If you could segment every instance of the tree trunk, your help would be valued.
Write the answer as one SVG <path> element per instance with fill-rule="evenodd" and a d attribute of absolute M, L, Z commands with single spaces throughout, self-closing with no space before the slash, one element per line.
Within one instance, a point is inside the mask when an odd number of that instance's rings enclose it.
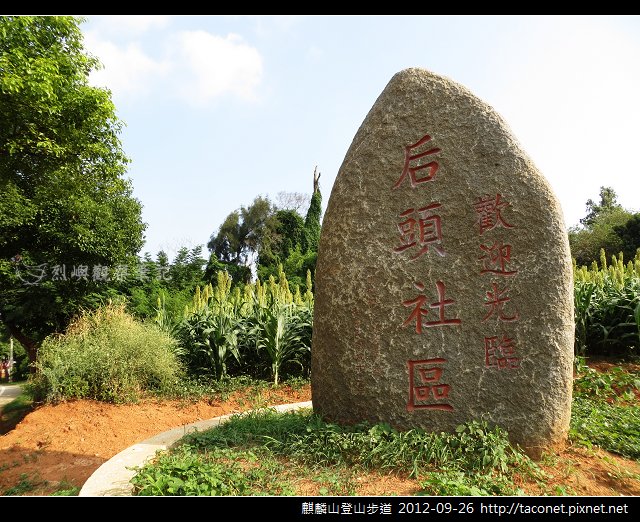
<path fill-rule="evenodd" d="M 315 194 L 319 189 L 319 181 L 321 174 L 322 173 L 317 172 L 317 165 L 314 169 L 313 178 L 313 193 Z"/>
<path fill-rule="evenodd" d="M 23 333 L 14 323 L 8 322 L 4 322 L 5 325 L 9 331 L 9 332 L 25 349 L 29 358 L 31 373 L 35 372 L 35 363 L 38 350 L 38 346 L 35 341 L 30 338 Z"/>

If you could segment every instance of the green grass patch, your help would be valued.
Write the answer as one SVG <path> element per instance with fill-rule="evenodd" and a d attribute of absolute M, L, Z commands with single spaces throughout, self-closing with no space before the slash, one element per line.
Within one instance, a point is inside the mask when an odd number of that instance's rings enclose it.
<path fill-rule="evenodd" d="M 217 428 L 186 436 L 175 450 L 160 455 L 156 461 L 139 470 L 133 482 L 137 494 L 169 495 L 250 494 L 295 494 L 297 484 L 305 480 L 315 482 L 319 487 L 319 494 L 353 494 L 357 492 L 357 476 L 371 474 L 396 474 L 416 481 L 416 488 L 426 494 L 452 494 L 509 495 L 522 493 L 512 482 L 516 469 L 539 473 L 537 466 L 519 451 L 511 446 L 504 431 L 476 422 L 460 426 L 455 433 L 429 433 L 418 429 L 400 432 L 384 424 L 343 427 L 326 422 L 311 412 L 278 413 L 272 410 L 262 410 L 234 417 Z M 265 476 L 270 478 L 265 482 L 260 480 Z"/>
<path fill-rule="evenodd" d="M 156 393 L 162 399 L 177 400 L 188 402 L 203 400 L 214 401 L 226 401 L 235 393 L 239 392 L 237 399 L 241 406 L 249 406 L 253 408 L 264 407 L 264 402 L 260 397 L 262 393 L 268 390 L 278 390 L 288 387 L 294 390 L 299 390 L 310 383 L 309 379 L 301 378 L 293 378 L 276 385 L 272 382 L 247 376 L 239 376 L 235 377 L 229 377 L 219 380 L 203 377 L 193 377 L 183 379 L 170 388 Z"/>
<path fill-rule="evenodd" d="M 4 496 L 13 496 L 24 495 L 33 492 L 42 483 L 37 476 L 31 477 L 30 478 L 28 474 L 24 473 L 20 475 L 20 481 L 16 485 L 6 489 L 3 493 Z"/>
<path fill-rule="evenodd" d="M 161 454 L 154 463 L 141 469 L 132 481 L 137 495 L 148 496 L 180 495 L 201 496 L 242 495 L 290 495 L 294 493 L 285 481 L 273 479 L 284 472 L 282 465 L 272 458 L 266 458 L 248 450 L 240 451 L 227 448 L 214 448 L 203 453 L 193 452 L 192 448 L 183 445 L 171 453 Z"/>
<path fill-rule="evenodd" d="M 575 397 L 573 404 L 570 434 L 571 439 L 576 443 L 587 446 L 596 445 L 604 449 L 635 460 L 640 460 L 640 407 L 636 406 L 612 404 L 583 397 Z"/>
<path fill-rule="evenodd" d="M 570 431 L 570 439 L 576 443 L 589 447 L 595 445 L 607 450 L 635 460 L 640 459 L 640 407 L 637 402 L 635 392 L 640 389 L 640 377 L 637 372 L 626 371 L 617 366 L 606 372 L 599 372 L 585 366 L 579 359 L 577 369 L 579 376 L 574 383 L 574 395 Z"/>
<path fill-rule="evenodd" d="M 0 434 L 5 434 L 14 428 L 27 414 L 33 410 L 33 396 L 27 391 L 23 389 L 22 393 L 9 403 L 2 407 L 2 411 L 0 417 Z"/>
<path fill-rule="evenodd" d="M 20 413 L 31 409 L 33 404 L 33 398 L 31 394 L 26 391 L 24 391 L 19 395 L 11 402 L 5 405 L 2 409 L 3 414 L 11 414 Z"/>
<path fill-rule="evenodd" d="M 536 482 L 544 489 L 545 473 L 517 448 L 512 447 L 504 430 L 474 421 L 458 427 L 455 433 L 433 433 L 418 429 L 400 432 L 385 424 L 342 426 L 326 422 L 308 410 L 281 414 L 271 410 L 260 410 L 236 416 L 214 429 L 186 436 L 174 450 L 160 454 L 156 461 L 140 469 L 132 482 L 138 495 L 288 495 L 311 491 L 321 495 L 357 495 L 361 483 L 372 478 L 392 475 L 415 483 L 414 493 L 428 495 L 516 495 L 524 493 L 516 484 L 525 480 Z M 577 368 L 579 376 L 575 381 L 570 437 L 574 443 L 602 448 L 636 460 L 640 455 L 640 411 L 635 394 L 640 384 L 639 373 L 618 368 L 603 373 L 589 368 L 579 359 Z M 555 486 L 555 494 L 574 494 L 567 487 Z"/>

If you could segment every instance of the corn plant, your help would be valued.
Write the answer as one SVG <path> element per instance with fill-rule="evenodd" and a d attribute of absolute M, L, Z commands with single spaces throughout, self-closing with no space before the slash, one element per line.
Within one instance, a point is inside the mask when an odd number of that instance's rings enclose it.
<path fill-rule="evenodd" d="M 301 369 L 304 368 L 303 357 L 311 349 L 305 339 L 304 332 L 308 324 L 302 316 L 297 314 L 296 304 L 274 303 L 270 306 L 260 309 L 254 320 L 251 332 L 255 340 L 256 350 L 264 352 L 270 363 L 271 373 L 274 383 L 278 384 L 282 366 L 288 362 L 297 363 Z"/>
<path fill-rule="evenodd" d="M 603 251 L 601 251 L 600 267 L 595 261 L 590 268 L 574 266 L 574 283 L 576 340 L 575 349 L 576 355 L 594 354 L 615 355 L 629 355 L 636 352 L 640 346 L 640 254 L 636 255 L 635 259 L 625 264 L 622 255 L 612 256 L 611 263 L 608 263 Z"/>
<path fill-rule="evenodd" d="M 213 376 L 217 381 L 227 376 L 228 359 L 233 356 L 238 361 L 240 357 L 238 349 L 238 326 L 234 316 L 217 313 L 207 307 L 193 313 L 182 325 L 181 334 L 184 343 L 190 347 L 190 367 L 198 373 L 206 373 L 208 369 L 213 370 Z"/>
<path fill-rule="evenodd" d="M 275 384 L 279 383 L 282 367 L 287 363 L 296 363 L 303 371 L 305 366 L 304 360 L 306 355 L 310 353 L 311 315 L 298 290 L 294 294 L 290 290 L 286 277 L 280 266 L 278 283 L 271 277 L 254 301 L 254 312 L 250 322 L 250 336 L 253 340 L 257 350 L 265 355 L 270 366 L 271 375 Z"/>
<path fill-rule="evenodd" d="M 298 375 L 307 373 L 310 365 L 310 350 L 313 298 L 310 272 L 307 277 L 307 290 L 303 296 L 297 286 L 292 293 L 281 266 L 277 281 L 272 275 L 267 282 L 257 281 L 242 288 L 233 286 L 230 276 L 224 272 L 219 272 L 215 287 L 211 285 L 196 289 L 192 302 L 186 307 L 184 319 L 178 329 L 181 342 L 187 354 L 188 366 L 192 372 L 199 374 L 211 374 L 217 379 L 223 378 L 230 372 L 257 376 L 267 371 L 275 383 L 279 382 L 285 365 L 289 368 L 298 367 Z"/>
<path fill-rule="evenodd" d="M 187 353 L 188 365 L 192 372 L 203 374 L 211 371 L 215 380 L 220 380 L 227 376 L 227 367 L 229 360 L 233 357 L 236 361 L 240 360 L 238 341 L 240 326 L 237 311 L 237 304 L 231 293 L 231 279 L 225 272 L 219 272 L 215 292 L 209 284 L 202 291 L 197 287 L 192 304 L 185 310 L 185 317 L 179 328 L 179 335 L 181 342 Z"/>
<path fill-rule="evenodd" d="M 177 331 L 177 323 L 172 318 L 167 309 L 166 302 L 166 295 L 162 291 L 157 299 L 157 305 L 154 309 L 156 313 L 154 320 L 155 324 L 162 330 L 170 335 L 174 336 Z"/>

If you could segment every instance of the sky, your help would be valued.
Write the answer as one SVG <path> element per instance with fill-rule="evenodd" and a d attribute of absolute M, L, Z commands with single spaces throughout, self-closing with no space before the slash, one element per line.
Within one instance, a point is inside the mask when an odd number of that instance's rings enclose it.
<path fill-rule="evenodd" d="M 82 26 L 87 50 L 100 59 L 104 67 L 91 75 L 91 83 L 111 89 L 117 112 L 126 125 L 121 137 L 124 151 L 132 159 L 128 175 L 143 206 L 143 219 L 148 225 L 144 250 L 154 254 L 163 249 L 172 258 L 180 247 L 204 245 L 231 211 L 250 204 L 258 194 L 275 201 L 279 192 L 312 193 L 314 167 L 322 173 L 320 183 L 325 209 L 335 178 L 349 146 L 365 116 L 392 76 L 406 67 L 423 67 L 462 84 L 502 114 L 520 143 L 550 183 L 561 203 L 567 226 L 576 225 L 585 214 L 585 202 L 598 199 L 600 186 L 612 186 L 624 208 L 640 211 L 640 16 L 281 16 L 178 16 L 148 15 L 142 16 L 89 16 Z"/>

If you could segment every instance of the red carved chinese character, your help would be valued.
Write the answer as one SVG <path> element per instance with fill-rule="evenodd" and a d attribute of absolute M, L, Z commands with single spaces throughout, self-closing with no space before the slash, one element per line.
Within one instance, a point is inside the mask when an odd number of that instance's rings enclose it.
<path fill-rule="evenodd" d="M 484 322 L 495 313 L 496 313 L 499 319 L 506 322 L 516 321 L 520 318 L 517 309 L 514 315 L 510 316 L 506 316 L 504 310 L 504 306 L 510 301 L 510 297 L 507 296 L 508 288 L 498 289 L 498 285 L 496 282 L 492 282 L 492 290 L 486 291 L 486 299 L 484 305 L 490 307 L 489 311 L 482 320 Z"/>
<path fill-rule="evenodd" d="M 513 340 L 505 335 L 500 338 L 496 336 L 490 337 L 485 337 L 484 341 L 485 351 L 485 367 L 495 367 L 499 369 L 513 369 L 518 368 L 520 359 L 515 356 L 515 347 L 513 344 Z"/>
<path fill-rule="evenodd" d="M 480 247 L 486 254 L 478 258 L 484 261 L 484 267 L 480 274 L 491 273 L 499 275 L 508 276 L 516 274 L 518 271 L 510 271 L 506 269 L 506 265 L 511 259 L 511 245 L 505 245 L 500 241 L 496 241 L 491 245 L 480 245 Z"/>
<path fill-rule="evenodd" d="M 408 326 L 412 321 L 416 321 L 416 333 L 422 333 L 422 327 L 428 328 L 438 326 L 460 324 L 461 320 L 456 318 L 452 319 L 445 318 L 445 307 L 454 303 L 453 299 L 445 299 L 445 285 L 442 281 L 438 281 L 436 285 L 438 296 L 438 301 L 430 304 L 427 308 L 423 307 L 427 300 L 426 295 L 420 295 L 411 300 L 403 301 L 403 305 L 406 307 L 414 306 L 414 309 L 401 326 Z M 429 312 L 429 308 L 438 310 L 438 319 L 431 321 L 423 321 L 423 317 L 427 316 Z M 414 283 L 415 288 L 421 292 L 425 290 L 425 285 L 422 283 Z"/>
<path fill-rule="evenodd" d="M 480 228 L 480 234 L 487 230 L 491 230 L 499 224 L 505 228 L 515 228 L 514 226 L 506 222 L 502 216 L 501 211 L 512 205 L 502 198 L 501 194 L 496 194 L 495 198 L 486 194 L 483 198 L 479 196 L 474 204 L 475 211 L 478 213 L 478 224 Z"/>
<path fill-rule="evenodd" d="M 441 203 L 433 203 L 417 210 L 418 220 L 410 216 L 416 212 L 413 208 L 407 210 L 400 214 L 400 218 L 407 218 L 397 225 L 400 232 L 401 245 L 393 249 L 396 252 L 402 252 L 417 245 L 421 248 L 410 260 L 414 260 L 429 251 L 429 247 L 431 244 L 439 255 L 444 256 L 445 254 L 444 249 L 439 244 L 442 240 L 441 219 L 439 215 L 430 215 L 430 211 L 440 207 Z"/>
<path fill-rule="evenodd" d="M 412 153 L 413 150 L 420 147 L 432 139 L 430 135 L 426 135 L 414 144 L 405 146 L 405 158 L 403 171 L 400 177 L 393 187 L 393 189 L 397 189 L 408 174 L 409 176 L 412 189 L 419 184 L 433 180 L 439 167 L 437 161 L 431 161 L 423 164 L 419 160 L 424 157 L 438 153 L 442 149 L 435 147 L 429 148 L 430 144 L 425 151 Z M 417 178 L 417 172 L 424 169 L 429 169 L 429 173 L 425 176 L 421 178 Z"/>
<path fill-rule="evenodd" d="M 453 406 L 445 402 L 449 395 L 451 385 L 440 383 L 444 370 L 443 366 L 447 361 L 443 358 L 434 358 L 432 359 L 408 361 L 409 377 L 409 401 L 407 405 L 407 410 L 412 411 L 416 409 L 427 409 L 453 411 Z"/>

